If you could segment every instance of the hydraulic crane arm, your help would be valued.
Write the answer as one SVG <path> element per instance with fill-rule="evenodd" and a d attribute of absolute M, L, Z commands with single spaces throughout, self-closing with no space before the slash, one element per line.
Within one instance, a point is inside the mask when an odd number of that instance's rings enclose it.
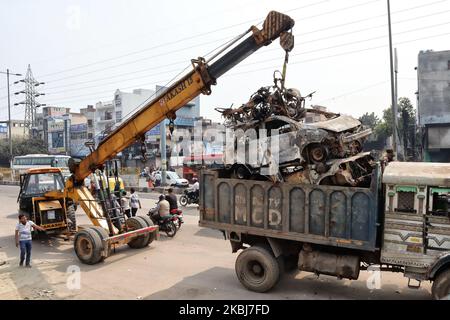
<path fill-rule="evenodd" d="M 126 148 L 144 137 L 146 132 L 166 118 L 175 119 L 175 112 L 201 93 L 206 94 L 211 94 L 210 86 L 216 84 L 218 78 L 263 46 L 269 45 L 274 40 L 281 36 L 281 42 L 285 36 L 294 26 L 294 21 L 288 16 L 271 10 L 265 20 L 261 31 L 253 26 L 248 30 L 253 33 L 210 65 L 202 58 L 191 61 L 194 69 L 143 106 L 140 110 L 116 129 L 104 139 L 94 151 L 78 164 L 72 162 L 69 167 L 74 175 L 75 185 L 81 184 L 84 179 L 107 161 Z"/>

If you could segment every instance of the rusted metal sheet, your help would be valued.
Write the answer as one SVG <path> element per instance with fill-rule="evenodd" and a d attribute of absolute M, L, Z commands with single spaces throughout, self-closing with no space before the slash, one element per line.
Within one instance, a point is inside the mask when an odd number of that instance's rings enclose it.
<path fill-rule="evenodd" d="M 378 216 L 379 167 L 373 172 L 372 184 L 370 188 L 353 188 L 334 186 L 326 186 L 306 184 L 302 185 L 285 183 L 277 184 L 262 181 L 219 178 L 217 171 L 210 171 L 206 170 L 201 173 L 200 190 L 201 194 L 200 209 L 200 225 L 238 234 L 251 234 L 305 242 L 368 250 L 373 251 L 377 249 L 376 239 Z"/>
<path fill-rule="evenodd" d="M 446 163 L 404 162 L 390 162 L 386 168 L 383 175 L 383 183 L 399 185 L 424 185 L 446 187 L 450 187 L 450 163 Z"/>
<path fill-rule="evenodd" d="M 361 125 L 360 121 L 350 116 L 345 115 L 341 115 L 337 117 L 329 120 L 314 123 L 307 125 L 316 128 L 321 129 L 338 133 L 345 131 L 351 130 Z"/>

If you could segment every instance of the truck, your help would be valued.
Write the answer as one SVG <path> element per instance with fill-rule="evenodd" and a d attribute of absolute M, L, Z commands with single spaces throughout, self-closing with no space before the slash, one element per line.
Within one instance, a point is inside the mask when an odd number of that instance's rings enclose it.
<path fill-rule="evenodd" d="M 96 146 L 92 143 L 86 143 L 91 152 L 80 162 L 72 158 L 67 161 L 71 176 L 64 181 L 60 170 L 53 168 L 40 168 L 35 171 L 29 171 L 21 177 L 21 190 L 19 195 L 20 211 L 48 231 L 60 232 L 65 229 L 69 232 L 75 232 L 74 249 L 77 256 L 82 263 L 95 264 L 109 256 L 115 246 L 126 244 L 133 248 L 144 248 L 158 237 L 158 229 L 147 216 L 139 216 L 125 219 L 118 213 L 119 207 L 110 187 L 110 172 L 114 172 L 114 181 L 119 182 L 117 162 L 110 164 L 112 159 L 126 148 L 137 142 L 141 144 L 142 153 L 145 159 L 145 133 L 165 119 L 170 119 L 169 128 L 173 129 L 177 111 L 200 94 L 211 94 L 211 87 L 216 84 L 217 79 L 256 51 L 279 38 L 281 45 L 286 52 L 293 42 L 292 29 L 295 23 L 289 16 L 272 10 L 267 16 L 261 29 L 252 26 L 223 46 L 207 60 L 202 57 L 191 60 L 192 69 L 173 82 L 166 88 L 157 92 L 153 98 L 146 101 L 140 109 L 117 127 Z M 80 206 L 93 224 L 85 226 L 77 226 L 75 216 L 75 206 Z M 93 176 L 97 197 L 94 197 L 84 183 L 84 179 Z"/>
<path fill-rule="evenodd" d="M 431 291 L 433 299 L 442 299 L 450 296 L 450 164 L 434 163 L 389 162 L 386 167 L 380 162 L 375 163 L 369 187 L 360 187 L 263 181 L 244 179 L 234 179 L 222 174 L 220 170 L 203 170 L 200 176 L 199 226 L 222 231 L 225 239 L 230 241 L 232 253 L 240 252 L 235 263 L 236 275 L 243 286 L 254 292 L 266 292 L 275 286 L 284 272 L 291 269 L 355 280 L 359 277 L 360 271 L 376 267 L 379 271 L 400 272 L 407 278 L 409 287 L 418 288 L 423 280 L 433 282 Z"/>

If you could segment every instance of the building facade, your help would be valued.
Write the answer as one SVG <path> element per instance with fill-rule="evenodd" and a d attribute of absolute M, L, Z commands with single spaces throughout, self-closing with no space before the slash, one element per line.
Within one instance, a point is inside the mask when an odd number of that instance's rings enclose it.
<path fill-rule="evenodd" d="M 439 162 L 450 162 L 450 51 L 422 51 L 419 53 L 418 64 L 418 120 L 423 133 L 423 148 L 422 152 L 424 161 Z"/>

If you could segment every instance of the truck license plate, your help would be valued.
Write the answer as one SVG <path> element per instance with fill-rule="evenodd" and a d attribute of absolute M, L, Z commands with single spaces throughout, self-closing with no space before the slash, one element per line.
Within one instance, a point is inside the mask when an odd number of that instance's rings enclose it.
<path fill-rule="evenodd" d="M 54 220 L 55 218 L 55 212 L 54 210 L 51 210 L 47 211 L 47 218 L 50 220 Z"/>

